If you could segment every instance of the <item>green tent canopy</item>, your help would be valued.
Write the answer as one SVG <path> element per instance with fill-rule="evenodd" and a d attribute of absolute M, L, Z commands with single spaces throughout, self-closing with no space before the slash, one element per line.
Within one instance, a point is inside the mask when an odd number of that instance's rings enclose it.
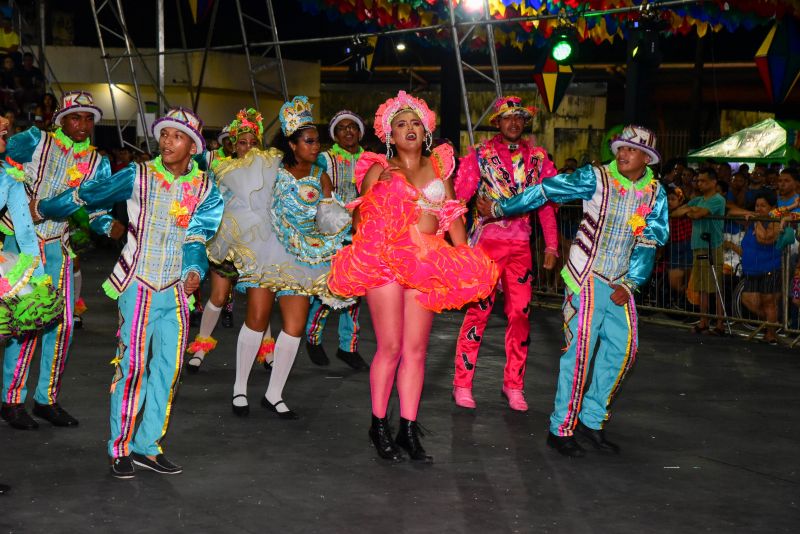
<path fill-rule="evenodd" d="M 694 151 L 689 152 L 686 160 L 697 162 L 709 159 L 720 162 L 770 163 L 776 162 L 785 164 L 792 160 L 800 162 L 800 138 L 798 134 L 800 130 L 800 122 L 794 121 L 781 121 L 773 119 L 766 119 Z"/>

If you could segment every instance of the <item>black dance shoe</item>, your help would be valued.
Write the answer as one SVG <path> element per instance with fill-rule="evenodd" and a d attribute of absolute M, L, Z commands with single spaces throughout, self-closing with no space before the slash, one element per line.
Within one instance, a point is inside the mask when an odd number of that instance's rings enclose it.
<path fill-rule="evenodd" d="M 344 351 L 340 348 L 338 348 L 336 356 L 353 369 L 358 371 L 363 370 L 368 370 L 369 366 L 357 351 L 353 352 Z"/>
<path fill-rule="evenodd" d="M 79 422 L 67 412 L 57 403 L 47 405 L 34 402 L 33 414 L 38 417 L 47 420 L 53 425 L 59 427 L 73 427 L 78 426 Z"/>
<path fill-rule="evenodd" d="M 112 477 L 120 479 L 131 479 L 135 477 L 135 469 L 130 456 L 123 456 L 112 459 L 110 470 Z"/>
<path fill-rule="evenodd" d="M 27 412 L 23 404 L 11 404 L 3 403 L 0 409 L 0 415 L 11 427 L 22 430 L 32 430 L 40 428 L 38 424 Z"/>
<path fill-rule="evenodd" d="M 182 467 L 175 464 L 170 461 L 162 454 L 157 454 L 155 460 L 150 459 L 146 455 L 142 455 L 137 453 L 131 453 L 130 457 L 135 465 L 161 474 L 171 475 L 183 473 Z"/>
<path fill-rule="evenodd" d="M 575 429 L 575 434 L 593 446 L 598 451 L 608 454 L 619 454 L 620 450 L 619 446 L 606 440 L 603 429 L 598 430 L 592 429 L 588 427 L 579 421 Z"/>
<path fill-rule="evenodd" d="M 313 344 L 309 342 L 307 345 L 307 350 L 310 358 L 312 362 L 316 365 L 321 366 L 325 366 L 329 365 L 330 361 L 324 349 L 321 344 Z"/>
<path fill-rule="evenodd" d="M 573 436 L 558 436 L 550 432 L 549 431 L 547 439 L 547 445 L 555 449 L 560 454 L 567 457 L 574 458 L 584 457 L 585 451 L 577 442 Z"/>
<path fill-rule="evenodd" d="M 387 418 L 379 418 L 372 414 L 372 423 L 369 432 L 370 439 L 376 450 L 380 458 L 396 463 L 404 461 L 404 457 L 392 438 L 390 429 Z"/>
<path fill-rule="evenodd" d="M 280 400 L 274 404 L 273 404 L 264 397 L 262 395 L 261 403 L 264 407 L 270 410 L 276 414 L 280 419 L 289 420 L 296 420 L 300 417 L 294 412 L 288 409 L 288 407 L 283 400 Z M 287 411 L 281 412 L 277 410 L 277 406 L 281 404 L 287 407 Z"/>
<path fill-rule="evenodd" d="M 244 404 L 246 405 L 240 406 L 236 405 L 233 401 L 240 397 L 247 399 L 247 396 L 244 394 L 233 395 L 232 402 L 232 409 L 234 414 L 240 417 L 244 417 L 249 415 L 249 404 Z"/>
<path fill-rule="evenodd" d="M 426 463 L 433 463 L 433 457 L 426 454 L 426 452 L 419 441 L 419 437 L 423 435 L 416 421 L 410 421 L 401 417 L 400 420 L 400 427 L 395 441 L 397 445 L 405 450 L 408 454 L 410 459 L 414 461 Z"/>

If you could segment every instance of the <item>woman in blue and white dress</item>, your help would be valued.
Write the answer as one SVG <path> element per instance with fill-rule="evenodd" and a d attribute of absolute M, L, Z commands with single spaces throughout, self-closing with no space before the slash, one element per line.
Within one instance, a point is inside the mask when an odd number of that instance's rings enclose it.
<path fill-rule="evenodd" d="M 326 287 L 330 261 L 350 232 L 350 215 L 332 196 L 332 184 L 327 174 L 316 163 L 320 150 L 319 135 L 313 123 L 311 105 L 306 97 L 296 97 L 283 105 L 280 111 L 281 130 L 272 143 L 272 147 L 282 152 L 282 160 L 273 150 L 268 157 L 255 158 L 253 163 L 223 177 L 222 183 L 233 194 L 216 239 L 223 239 L 228 245 L 227 256 L 235 265 L 239 274 L 237 290 L 247 293 L 247 313 L 237 343 L 237 366 L 232 403 L 234 413 L 241 416 L 248 414 L 247 381 L 269 323 L 274 300 L 278 298 L 282 321 L 281 331 L 276 338 L 269 386 L 260 403 L 283 419 L 297 419 L 283 400 L 283 389 L 294 362 L 305 327 L 311 296 L 316 296 L 336 308 L 349 304 L 335 298 Z M 270 206 L 266 214 L 264 206 Z"/>

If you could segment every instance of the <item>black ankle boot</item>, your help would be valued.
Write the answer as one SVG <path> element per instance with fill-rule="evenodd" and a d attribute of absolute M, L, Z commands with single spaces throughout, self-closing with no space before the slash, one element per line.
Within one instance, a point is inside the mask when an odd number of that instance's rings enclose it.
<path fill-rule="evenodd" d="M 404 458 L 392 439 L 387 417 L 379 418 L 372 414 L 372 423 L 369 432 L 369 436 L 378 454 L 382 459 L 389 460 L 393 462 L 402 462 Z"/>
<path fill-rule="evenodd" d="M 423 435 L 416 421 L 410 421 L 401 417 L 400 420 L 400 426 L 395 443 L 400 447 L 406 450 L 411 460 L 420 462 L 429 463 L 433 462 L 432 456 L 427 455 L 419 440 L 419 436 Z"/>

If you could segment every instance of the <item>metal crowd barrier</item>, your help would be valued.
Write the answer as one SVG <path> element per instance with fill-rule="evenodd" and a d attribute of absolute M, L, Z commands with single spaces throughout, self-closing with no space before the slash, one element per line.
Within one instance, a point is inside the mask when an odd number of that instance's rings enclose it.
<path fill-rule="evenodd" d="M 709 217 L 724 220 L 724 265 L 719 284 L 725 315 L 725 329 L 735 336 L 749 340 L 761 339 L 767 327 L 776 327 L 780 344 L 787 344 L 792 347 L 800 343 L 800 320 L 797 306 L 792 301 L 791 291 L 795 270 L 798 265 L 798 240 L 782 249 L 777 321 L 771 323 L 750 311 L 745 304 L 742 297 L 745 284 L 740 255 L 734 249 L 740 245 L 746 226 L 756 221 L 778 219 L 750 219 L 727 217 Z M 683 328 L 692 328 L 702 316 L 696 296 L 687 290 L 693 261 L 691 249 L 687 255 L 679 252 L 680 245 L 670 240 L 665 247 L 659 248 L 652 276 L 636 295 L 637 308 L 642 321 Z M 541 230 L 535 215 L 532 220 L 533 225 L 532 245 L 534 256 L 534 305 L 547 308 L 560 308 L 563 300 L 564 284 L 559 272 L 569 252 L 569 246 L 582 216 L 580 204 L 567 204 L 560 207 L 558 212 L 560 252 L 557 268 L 549 272 L 541 268 L 544 246 Z M 712 327 L 716 321 L 716 301 L 711 295 L 708 316 Z M 799 221 L 790 221 L 790 225 L 797 235 Z"/>

